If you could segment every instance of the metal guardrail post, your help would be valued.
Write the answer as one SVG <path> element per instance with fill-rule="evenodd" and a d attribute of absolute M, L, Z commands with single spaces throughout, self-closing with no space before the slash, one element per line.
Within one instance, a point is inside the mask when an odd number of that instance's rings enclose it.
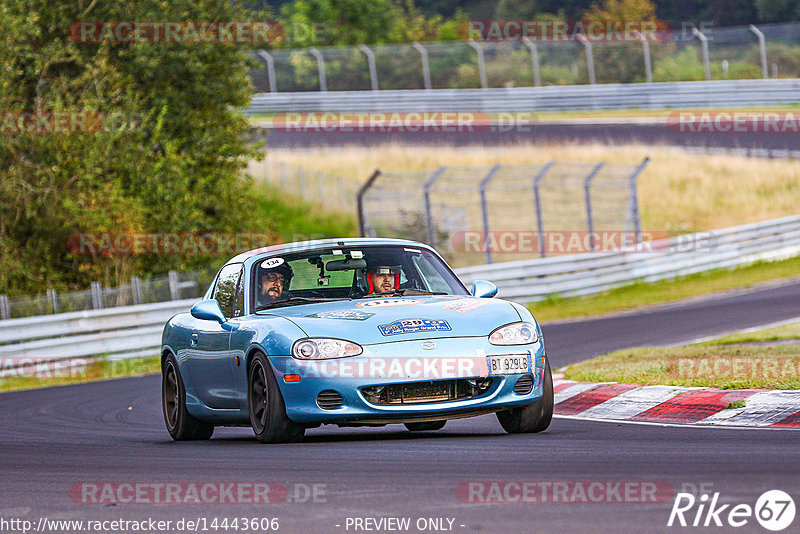
<path fill-rule="evenodd" d="M 653 83 L 652 67 L 651 56 L 649 42 L 645 36 L 639 31 L 633 31 L 634 35 L 638 37 L 642 43 L 644 59 L 646 79 L 647 83 Z"/>
<path fill-rule="evenodd" d="M 320 203 L 324 202 L 325 198 L 325 194 L 324 177 L 322 172 L 318 172 L 317 175 L 318 180 L 319 196 Z"/>
<path fill-rule="evenodd" d="M 490 170 L 480 183 L 480 194 L 482 215 L 484 234 L 484 245 L 488 264 L 493 263 L 492 254 L 489 245 L 489 234 L 490 230 L 489 225 L 489 218 L 486 194 L 486 190 L 490 182 L 501 168 L 501 164 L 497 164 L 490 169 Z"/>
<path fill-rule="evenodd" d="M 488 88 L 488 82 L 485 65 L 485 60 L 483 48 L 476 42 L 472 39 L 468 39 L 468 44 L 476 51 L 477 57 L 477 61 L 481 86 L 484 90 Z"/>
<path fill-rule="evenodd" d="M 299 172 L 299 177 L 300 197 L 304 199 L 306 198 L 306 190 L 305 169 L 300 167 Z"/>
<path fill-rule="evenodd" d="M 436 235 L 432 214 L 432 210 L 430 200 L 430 190 L 448 167 L 444 166 L 434 171 L 431 177 L 424 185 L 423 191 L 424 193 L 424 202 L 428 239 L 429 244 L 434 247 L 436 246 Z"/>
<path fill-rule="evenodd" d="M 132 300 L 135 305 L 142 304 L 143 299 L 142 297 L 141 282 L 139 276 L 131 276 L 131 284 Z"/>
<path fill-rule="evenodd" d="M 327 90 L 327 84 L 325 66 L 324 62 L 324 58 L 322 54 L 319 50 L 314 47 L 310 47 L 308 50 L 311 55 L 317 60 L 320 91 L 325 93 Z"/>
<path fill-rule="evenodd" d="M 90 288 L 92 300 L 92 305 L 93 309 L 103 309 L 102 293 L 102 289 L 99 281 L 95 281 L 90 283 Z"/>
<path fill-rule="evenodd" d="M 591 200 L 591 194 L 590 190 L 591 186 L 591 182 L 598 174 L 605 164 L 605 162 L 601 162 L 593 168 L 589 175 L 588 174 L 584 181 L 584 189 L 587 218 L 587 225 L 589 236 L 590 250 L 595 251 L 594 227 Z"/>
<path fill-rule="evenodd" d="M 638 201 L 637 182 L 638 178 L 650 162 L 650 157 L 645 157 L 645 158 L 629 178 L 630 201 L 629 206 L 631 218 L 634 224 L 634 230 L 637 244 L 642 243 L 642 238 L 641 219 L 639 209 Z"/>
<path fill-rule="evenodd" d="M 52 313 L 56 314 L 59 313 L 59 304 L 57 292 L 55 289 L 48 289 L 46 293 L 50 306 Z"/>
<path fill-rule="evenodd" d="M 540 255 L 543 259 L 546 255 L 545 248 L 542 211 L 539 188 L 540 183 L 554 165 L 555 165 L 556 161 L 550 161 L 541 169 L 534 178 L 533 183 L 535 206 L 537 221 L 537 226 L 539 250 Z"/>
<path fill-rule="evenodd" d="M 180 291 L 178 275 L 176 271 L 172 270 L 168 272 L 168 277 L 171 300 L 180 300 Z"/>
<path fill-rule="evenodd" d="M 428 90 L 432 88 L 430 70 L 428 54 L 426 49 L 421 44 L 417 42 L 413 42 L 412 47 L 420 53 L 421 58 L 423 73 L 424 88 Z"/>
<path fill-rule="evenodd" d="M 537 45 L 532 41 L 526 37 L 521 40 L 529 49 L 531 54 L 531 58 L 534 78 L 534 83 L 537 87 L 542 85 L 541 80 L 539 58 Z"/>
<path fill-rule="evenodd" d="M 10 311 L 9 300 L 7 295 L 0 295 L 0 319 L 5 320 L 10 318 Z"/>
<path fill-rule="evenodd" d="M 755 34 L 758 39 L 759 43 L 760 53 L 760 57 L 764 79 L 769 79 L 769 72 L 767 58 L 765 36 L 755 25 L 751 24 L 748 27 L 749 30 Z"/>
<path fill-rule="evenodd" d="M 373 91 L 379 91 L 377 72 L 376 64 L 375 60 L 375 56 L 373 52 L 369 47 L 364 44 L 359 45 L 359 50 L 366 55 L 368 63 L 369 73 L 370 73 L 371 87 Z"/>
<path fill-rule="evenodd" d="M 703 59 L 705 70 L 705 77 L 707 81 L 711 81 L 710 62 L 709 58 L 708 41 L 707 37 L 695 27 L 696 28 L 692 28 L 692 34 L 698 38 L 701 42 L 702 48 Z"/>
<path fill-rule="evenodd" d="M 589 83 L 592 85 L 596 84 L 595 68 L 594 64 L 592 43 L 581 34 L 576 35 L 577 40 L 581 42 L 584 46 L 587 60 L 587 66 L 589 79 Z"/>
<path fill-rule="evenodd" d="M 267 73 L 269 88 L 271 93 L 276 93 L 277 91 L 276 78 L 274 64 L 274 60 L 271 54 L 264 50 L 258 50 L 257 53 L 261 58 L 265 60 L 267 67 Z"/>
<path fill-rule="evenodd" d="M 363 196 L 381 174 L 380 170 L 376 169 L 368 179 L 359 189 L 356 195 L 356 201 L 358 221 L 359 231 L 359 237 L 366 237 L 366 227 L 368 223 L 364 211 L 363 200 Z"/>

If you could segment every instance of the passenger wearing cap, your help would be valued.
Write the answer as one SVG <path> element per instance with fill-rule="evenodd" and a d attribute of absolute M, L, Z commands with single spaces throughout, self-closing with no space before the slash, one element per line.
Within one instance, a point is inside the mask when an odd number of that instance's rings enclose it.
<path fill-rule="evenodd" d="M 260 291 L 258 297 L 259 306 L 272 303 L 282 299 L 290 284 L 293 273 L 291 267 L 285 263 L 273 268 L 262 269 L 260 277 Z"/>
<path fill-rule="evenodd" d="M 368 294 L 385 293 L 397 291 L 399 287 L 400 271 L 399 267 L 381 265 L 370 268 L 367 273 L 368 287 Z"/>

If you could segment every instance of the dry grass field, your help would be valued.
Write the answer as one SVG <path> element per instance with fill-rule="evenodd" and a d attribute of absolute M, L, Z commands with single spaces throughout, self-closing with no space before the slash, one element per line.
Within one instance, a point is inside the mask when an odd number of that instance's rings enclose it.
<path fill-rule="evenodd" d="M 382 145 L 370 148 L 317 149 L 308 151 L 271 150 L 269 158 L 362 182 L 377 168 L 385 171 L 394 172 L 432 169 L 444 165 L 484 166 L 499 163 L 518 164 L 557 161 L 637 163 L 649 155 L 651 163 L 638 181 L 643 228 L 676 234 L 720 228 L 800 213 L 800 163 L 787 160 L 770 160 L 729 155 L 713 155 L 690 153 L 669 147 L 596 145 L 517 145 L 494 148 L 472 147 Z"/>

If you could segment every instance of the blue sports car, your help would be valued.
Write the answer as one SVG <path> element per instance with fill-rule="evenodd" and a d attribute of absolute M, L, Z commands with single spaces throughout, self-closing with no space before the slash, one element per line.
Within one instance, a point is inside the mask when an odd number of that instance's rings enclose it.
<path fill-rule="evenodd" d="M 202 300 L 187 313 L 177 314 L 166 323 L 162 340 L 162 392 L 164 421 L 173 440 L 210 439 L 215 426 L 251 426 L 261 443 L 300 441 L 306 428 L 327 424 L 343 426 L 376 426 L 402 422 L 410 431 L 441 430 L 447 420 L 495 413 L 507 433 L 541 432 L 549 426 L 553 410 L 553 383 L 540 328 L 530 312 L 520 304 L 494 299 L 498 289 L 487 281 L 474 281 L 470 293 L 435 250 L 424 244 L 406 240 L 345 238 L 285 244 L 255 250 L 235 256 L 221 268 Z"/>

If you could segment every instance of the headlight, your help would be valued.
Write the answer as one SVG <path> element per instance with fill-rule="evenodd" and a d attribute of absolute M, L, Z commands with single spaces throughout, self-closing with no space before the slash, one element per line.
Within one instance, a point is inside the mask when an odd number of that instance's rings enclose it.
<path fill-rule="evenodd" d="M 356 356 L 363 352 L 363 348 L 358 344 L 345 340 L 325 338 L 304 338 L 295 342 L 292 348 L 292 356 L 297 359 L 306 360 L 317 360 L 342 358 Z"/>
<path fill-rule="evenodd" d="M 533 324 L 524 322 L 517 322 L 495 329 L 489 336 L 490 343 L 494 345 L 520 345 L 533 343 L 538 340 L 537 330 Z"/>

